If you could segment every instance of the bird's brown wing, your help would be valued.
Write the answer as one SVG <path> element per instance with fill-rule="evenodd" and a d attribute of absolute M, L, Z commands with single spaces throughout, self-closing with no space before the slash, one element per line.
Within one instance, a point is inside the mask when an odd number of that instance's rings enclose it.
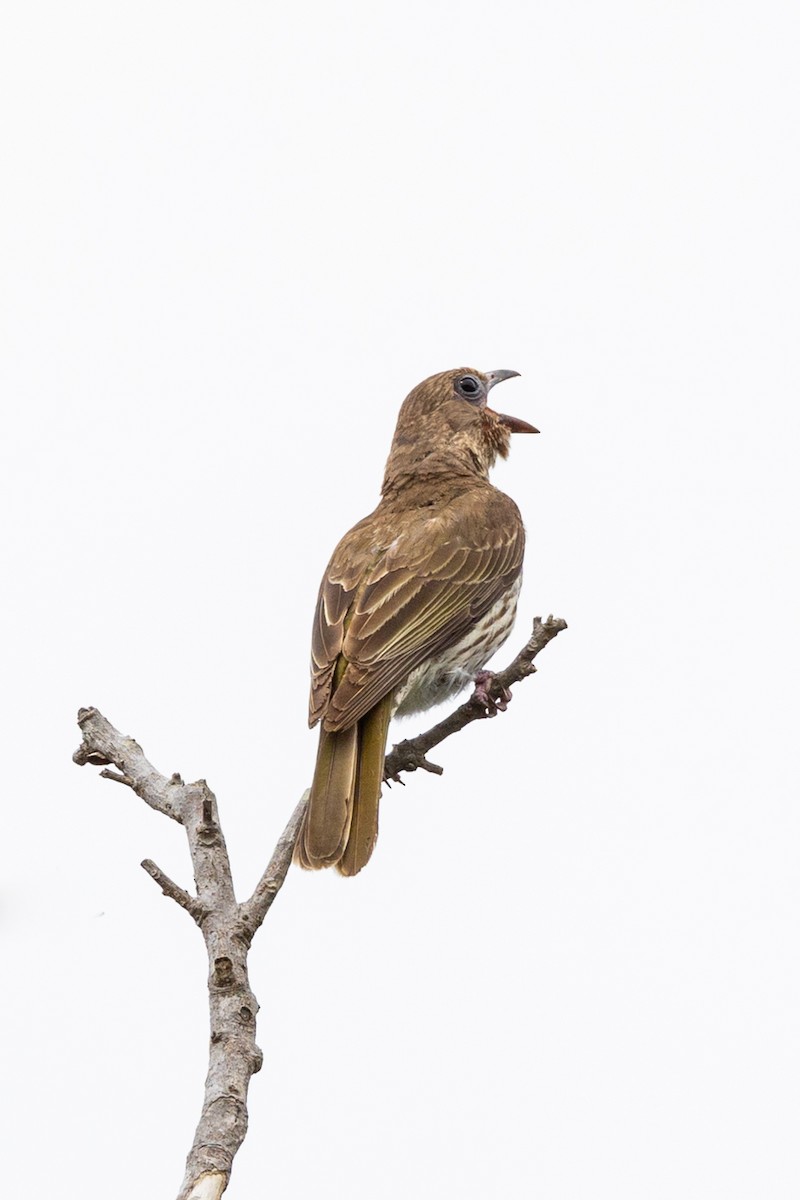
<path fill-rule="evenodd" d="M 312 639 L 311 724 L 323 717 L 326 730 L 341 730 L 350 727 L 404 680 L 415 667 L 455 645 L 509 588 L 521 570 L 524 547 L 524 529 L 516 505 L 501 492 L 488 488 L 477 497 L 473 491 L 458 497 L 428 518 L 419 517 L 394 536 L 390 521 L 383 528 L 379 510 L 353 529 L 338 546 L 321 585 Z"/>

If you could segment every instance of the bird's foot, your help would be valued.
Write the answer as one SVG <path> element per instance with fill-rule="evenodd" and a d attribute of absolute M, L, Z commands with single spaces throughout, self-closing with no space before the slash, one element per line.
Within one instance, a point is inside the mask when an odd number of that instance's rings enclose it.
<path fill-rule="evenodd" d="M 471 699 L 475 700 L 485 711 L 485 715 L 489 717 L 495 717 L 498 711 L 506 711 L 513 694 L 509 689 L 496 685 L 494 672 L 483 670 L 477 673 L 475 677 L 475 687 Z"/>

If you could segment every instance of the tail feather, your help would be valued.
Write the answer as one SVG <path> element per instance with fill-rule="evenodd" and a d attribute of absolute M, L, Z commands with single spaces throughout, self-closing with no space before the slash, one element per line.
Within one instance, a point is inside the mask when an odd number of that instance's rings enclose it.
<path fill-rule="evenodd" d="M 341 857 L 349 833 L 357 764 L 358 744 L 357 727 L 334 733 L 321 729 L 314 777 L 305 815 L 296 846 L 295 861 L 305 868 L 318 869 L 332 865 Z"/>
<path fill-rule="evenodd" d="M 359 723 L 359 745 L 352 818 L 349 833 L 342 856 L 336 864 L 337 870 L 346 877 L 357 874 L 369 860 L 378 836 L 378 816 L 389 722 L 391 713 L 391 697 L 384 697 Z"/>
<path fill-rule="evenodd" d="M 334 865 L 345 876 L 357 874 L 370 858 L 378 834 L 378 811 L 392 698 L 386 697 L 350 729 L 334 732 L 321 729 L 314 779 L 294 855 L 295 862 L 306 869 L 318 869 Z"/>

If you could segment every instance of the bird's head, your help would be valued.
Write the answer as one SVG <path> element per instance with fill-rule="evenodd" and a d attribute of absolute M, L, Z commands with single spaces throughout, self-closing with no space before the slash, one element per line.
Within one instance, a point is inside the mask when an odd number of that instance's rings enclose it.
<path fill-rule="evenodd" d="M 430 459 L 446 462 L 455 458 L 466 464 L 469 469 L 486 476 L 498 457 L 508 457 L 511 433 L 538 433 L 537 429 L 522 419 L 497 412 L 487 404 L 489 393 L 496 384 L 519 375 L 515 370 L 497 370 L 484 373 L 471 368 L 457 368 L 431 376 L 412 390 L 401 407 L 387 470 L 393 458 L 401 460 L 404 473 L 416 465 L 434 466 Z"/>

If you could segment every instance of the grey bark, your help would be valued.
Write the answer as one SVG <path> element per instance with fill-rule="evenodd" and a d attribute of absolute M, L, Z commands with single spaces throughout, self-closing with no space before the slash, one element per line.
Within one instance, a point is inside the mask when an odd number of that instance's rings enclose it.
<path fill-rule="evenodd" d="M 166 778 L 149 762 L 136 741 L 119 733 L 96 708 L 80 709 L 77 719 L 84 739 L 72 758 L 77 764 L 102 766 L 101 776 L 130 787 L 147 805 L 184 826 L 193 867 L 196 895 L 189 894 L 148 858 L 141 865 L 166 895 L 187 912 L 202 931 L 207 951 L 210 1025 L 209 1062 L 201 1113 L 177 1200 L 219 1200 L 229 1182 L 233 1160 L 245 1136 L 248 1122 L 247 1097 L 251 1076 L 262 1067 L 262 1055 L 255 1041 L 258 1004 L 248 982 L 247 957 L 252 940 L 286 878 L 308 793 L 300 798 L 251 897 L 241 904 L 236 901 L 229 858 L 219 820 L 215 796 L 203 779 L 187 785 L 177 773 Z M 472 698 L 428 732 L 396 745 L 386 759 L 386 778 L 398 780 L 401 772 L 421 768 L 441 774 L 441 769 L 424 758 L 428 750 L 470 722 L 495 713 Z M 536 617 L 532 637 L 506 670 L 493 677 L 492 696 L 536 671 L 532 659 L 567 625 L 563 620 L 550 617 L 543 621 Z"/>

